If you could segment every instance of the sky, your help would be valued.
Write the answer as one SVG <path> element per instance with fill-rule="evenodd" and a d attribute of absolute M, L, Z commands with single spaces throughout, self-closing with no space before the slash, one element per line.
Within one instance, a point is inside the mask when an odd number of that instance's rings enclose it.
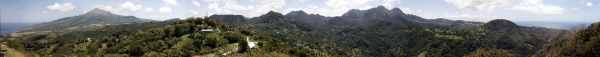
<path fill-rule="evenodd" d="M 486 22 L 495 19 L 507 19 L 513 21 L 538 21 L 561 22 L 596 22 L 600 21 L 600 0 L 0 0 L 1 22 L 47 22 L 62 18 L 81 15 L 95 8 L 109 11 L 115 14 L 129 16 L 135 16 L 141 18 L 156 20 L 166 20 L 174 18 L 179 18 L 183 19 L 191 17 L 203 17 L 209 15 L 217 14 L 221 15 L 226 14 L 242 15 L 246 17 L 256 17 L 271 11 L 279 12 L 285 14 L 294 11 L 302 10 L 310 14 L 318 14 L 331 17 L 340 16 L 351 9 L 357 9 L 364 10 L 379 6 L 384 6 L 388 9 L 399 8 L 406 13 L 420 16 L 428 19 L 443 18 L 454 20 L 461 20 Z"/>

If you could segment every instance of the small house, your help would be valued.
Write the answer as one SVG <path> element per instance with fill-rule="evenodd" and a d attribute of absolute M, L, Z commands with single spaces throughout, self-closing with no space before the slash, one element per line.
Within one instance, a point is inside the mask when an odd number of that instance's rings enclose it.
<path fill-rule="evenodd" d="M 210 33 L 214 32 L 214 30 L 212 29 L 204 29 L 202 30 L 201 31 L 201 32 Z"/>

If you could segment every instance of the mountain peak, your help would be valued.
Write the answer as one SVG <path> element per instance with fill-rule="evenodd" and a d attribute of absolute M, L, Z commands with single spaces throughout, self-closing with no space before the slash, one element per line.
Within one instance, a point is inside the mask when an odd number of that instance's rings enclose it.
<path fill-rule="evenodd" d="M 309 15 L 307 13 L 301 10 L 299 11 L 292 11 L 285 15 L 291 14 L 300 15 Z"/>
<path fill-rule="evenodd" d="M 356 9 L 352 9 L 348 11 L 341 16 L 343 18 L 356 19 L 362 16 L 363 15 L 363 11 Z"/>
<path fill-rule="evenodd" d="M 270 11 L 266 14 L 274 14 L 278 12 Z"/>
<path fill-rule="evenodd" d="M 376 7 L 378 9 L 388 9 L 381 5 Z"/>
<path fill-rule="evenodd" d="M 277 20 L 285 18 L 281 13 L 275 12 L 273 11 L 269 11 L 269 12 L 256 18 L 253 18 L 249 20 L 253 23 L 261 23 L 274 22 L 272 21 Z"/>
<path fill-rule="evenodd" d="M 299 11 L 292 11 L 286 14 L 286 16 L 290 16 L 288 15 L 295 16 L 306 16 L 310 15 L 305 12 L 301 10 Z"/>
<path fill-rule="evenodd" d="M 107 11 L 103 10 L 102 10 L 98 8 L 94 8 L 94 9 L 86 13 L 86 15 L 91 14 L 113 14 Z"/>
<path fill-rule="evenodd" d="M 397 14 L 404 14 L 406 13 L 402 12 L 402 10 L 398 8 L 393 8 L 391 11 L 392 13 Z"/>
<path fill-rule="evenodd" d="M 264 15 L 262 16 L 269 16 L 274 17 L 283 18 L 283 15 L 280 13 L 272 11 L 270 11 Z"/>
<path fill-rule="evenodd" d="M 363 16 L 360 18 L 364 19 L 379 18 L 390 18 L 394 16 L 388 9 L 382 6 L 377 6 L 379 7 L 369 9 L 365 11 Z"/>
<path fill-rule="evenodd" d="M 510 31 L 515 30 L 519 28 L 520 27 L 513 22 L 505 19 L 494 19 L 496 20 L 492 20 L 487 23 L 483 25 L 482 24 L 483 28 L 499 31 Z"/>

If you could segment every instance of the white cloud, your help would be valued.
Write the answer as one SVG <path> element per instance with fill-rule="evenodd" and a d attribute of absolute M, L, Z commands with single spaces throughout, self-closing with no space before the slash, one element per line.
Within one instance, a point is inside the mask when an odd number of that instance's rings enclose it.
<path fill-rule="evenodd" d="M 75 7 L 72 3 L 68 2 L 67 2 L 65 3 L 64 3 L 61 5 L 57 3 L 55 3 L 55 4 L 51 6 L 47 6 L 47 8 L 51 10 L 64 12 L 73 10 Z"/>
<path fill-rule="evenodd" d="M 422 10 L 420 9 L 419 8 L 418 13 L 422 13 Z"/>
<path fill-rule="evenodd" d="M 592 3 L 588 1 L 587 5 L 585 6 L 593 6 L 593 4 Z"/>
<path fill-rule="evenodd" d="M 494 19 L 498 19 L 498 17 L 496 16 L 492 16 L 480 15 L 476 15 L 460 14 L 453 14 L 455 15 L 446 13 L 440 18 L 445 18 L 449 19 L 458 20 L 473 21 L 488 21 Z"/>
<path fill-rule="evenodd" d="M 143 9 L 142 8 L 142 6 L 138 4 L 139 5 L 134 5 L 134 4 L 128 1 L 125 2 L 125 3 L 117 5 L 119 6 L 121 10 L 128 10 L 135 11 Z"/>
<path fill-rule="evenodd" d="M 412 14 L 412 12 L 410 8 L 404 8 L 400 7 L 400 8 L 402 11 L 403 12 L 406 14 Z"/>
<path fill-rule="evenodd" d="M 212 3 L 220 2 L 220 0 L 204 0 L 204 2 L 214 2 Z"/>
<path fill-rule="evenodd" d="M 437 14 L 438 15 L 431 14 L 426 12 L 422 17 L 425 18 L 429 19 L 442 18 L 456 20 L 474 21 L 487 21 L 495 19 L 496 19 L 500 18 L 496 16 L 484 15 L 476 15 L 464 14 L 460 14 L 457 12 L 453 13 L 449 13 Z"/>
<path fill-rule="evenodd" d="M 109 11 L 115 13 L 119 12 L 121 11 L 110 6 L 98 5 L 94 5 L 93 8 L 100 8 L 98 9 Z"/>
<path fill-rule="evenodd" d="M 359 10 L 366 10 L 374 7 L 368 5 L 362 8 L 359 8 Z"/>
<path fill-rule="evenodd" d="M 114 8 L 110 6 L 98 5 L 94 5 L 93 9 L 94 8 L 97 8 L 103 10 L 111 11 L 115 11 L 117 10 L 113 9 Z"/>
<path fill-rule="evenodd" d="M 320 7 L 313 5 L 308 5 L 309 8 L 313 8 L 318 9 Z"/>
<path fill-rule="evenodd" d="M 143 11 L 146 12 L 150 12 L 155 11 L 150 7 L 145 8 Z"/>
<path fill-rule="evenodd" d="M 512 7 L 511 9 L 516 10 L 523 10 L 525 11 L 534 13 L 539 14 L 559 14 L 563 13 L 563 11 L 564 9 L 560 7 L 551 5 L 546 5 L 542 3 L 542 0 L 526 0 L 524 1 L 519 4 Z"/>
<path fill-rule="evenodd" d="M 223 1 L 225 4 L 223 8 L 227 9 L 230 10 L 228 9 L 235 10 L 247 10 L 247 8 L 241 5 L 237 4 L 237 2 L 233 0 L 223 0 Z"/>
<path fill-rule="evenodd" d="M 188 10 L 193 14 L 199 14 L 198 11 L 192 10 Z"/>
<path fill-rule="evenodd" d="M 250 9 L 254 9 L 254 6 L 250 5 L 252 6 L 248 6 L 245 8 Z"/>
<path fill-rule="evenodd" d="M 461 9 L 471 10 L 478 11 L 485 11 L 489 12 L 493 11 L 494 8 L 499 7 L 505 6 L 516 2 L 516 0 L 444 0 L 444 1 L 453 5 Z"/>
<path fill-rule="evenodd" d="M 194 0 L 192 2 L 192 3 L 194 6 L 199 7 L 201 6 L 200 3 Z"/>
<path fill-rule="evenodd" d="M 572 10 L 579 10 L 579 8 L 572 8 Z"/>
<path fill-rule="evenodd" d="M 48 11 L 44 11 L 40 14 L 46 14 L 47 12 Z"/>
<path fill-rule="evenodd" d="M 268 12 L 269 11 L 275 11 L 277 9 L 282 8 L 285 4 L 285 0 L 255 0 L 259 3 L 262 3 L 259 5 L 255 5 L 256 9 L 255 7 L 254 11 L 253 11 L 248 15 L 252 17 L 261 15 Z"/>
<path fill-rule="evenodd" d="M 209 12 L 209 13 L 213 14 L 214 13 L 220 13 L 224 11 L 219 7 L 217 6 L 220 6 L 216 3 L 209 3 L 207 7 Z"/>
<path fill-rule="evenodd" d="M 295 0 L 293 1 L 301 2 L 305 2 L 305 0 Z"/>
<path fill-rule="evenodd" d="M 167 5 L 171 5 L 175 6 L 179 5 L 176 0 L 163 0 L 163 2 Z"/>
<path fill-rule="evenodd" d="M 327 6 L 328 6 L 336 8 L 341 8 L 353 6 L 357 5 L 361 5 L 366 3 L 370 1 L 371 0 L 329 0 L 325 2 Z"/>
<path fill-rule="evenodd" d="M 125 15 L 130 15 L 128 13 L 122 12 L 122 10 L 126 10 L 128 9 L 120 8 L 113 8 L 112 6 L 98 5 L 94 5 L 93 8 L 97 8 L 103 10 L 108 11 L 114 14 Z M 83 11 L 82 13 L 87 13 L 87 11 Z M 141 10 L 140 8 L 139 10 Z"/>
<path fill-rule="evenodd" d="M 172 12 L 171 8 L 167 6 L 164 6 L 160 8 L 159 9 L 158 11 L 160 12 L 167 13 L 172 13 Z"/>
<path fill-rule="evenodd" d="M 384 2 L 382 4 L 383 6 L 392 7 L 392 4 L 393 2 L 400 3 L 402 2 L 400 0 L 383 0 Z"/>
<path fill-rule="evenodd" d="M 308 5 L 308 8 L 288 8 L 281 14 L 286 14 L 292 11 L 295 11 L 302 10 L 307 13 L 312 14 L 317 14 L 317 13 L 324 16 L 339 16 L 348 11 L 349 10 L 350 10 L 349 8 L 345 8 L 344 6 L 344 8 L 332 9 L 321 8 L 317 6 L 312 5 Z"/>
<path fill-rule="evenodd" d="M 429 13 L 426 12 L 423 17 L 432 17 L 433 15 Z"/>

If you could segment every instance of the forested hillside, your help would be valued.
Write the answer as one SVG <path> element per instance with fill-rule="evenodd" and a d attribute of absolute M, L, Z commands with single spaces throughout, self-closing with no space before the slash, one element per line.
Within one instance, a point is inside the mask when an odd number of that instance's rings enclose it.
<path fill-rule="evenodd" d="M 544 56 L 548 56 L 569 57 L 596 57 L 600 56 L 600 47 L 600 43 L 600 32 L 599 34 L 600 28 L 600 23 L 596 22 L 587 27 L 582 24 L 578 25 L 571 29 L 567 32 L 566 36 L 559 38 L 552 43 L 548 46 L 538 51 L 537 52 L 534 56 L 540 57 Z"/>
<path fill-rule="evenodd" d="M 291 20 L 287 16 L 297 15 L 302 16 L 302 11 L 297 11 L 293 14 L 287 14 L 286 17 L 282 17 L 281 14 L 270 12 L 259 17 L 250 19 L 249 24 L 243 25 L 239 28 L 248 29 L 252 32 L 270 32 L 268 33 L 256 33 L 271 35 L 288 43 L 306 50 L 313 50 L 316 52 L 321 52 L 336 56 L 385 56 L 383 57 L 396 56 L 404 57 L 411 56 L 434 56 L 432 57 L 448 56 L 452 57 L 459 56 L 474 56 L 478 54 L 492 53 L 496 56 L 513 56 L 520 57 L 533 55 L 535 52 L 543 47 L 552 39 L 561 36 L 547 36 L 550 35 L 563 35 L 559 32 L 545 33 L 541 33 L 534 29 L 544 29 L 544 31 L 562 31 L 559 29 L 537 28 L 525 27 L 519 26 L 509 20 L 499 19 L 490 21 L 487 23 L 474 22 L 458 20 L 449 20 L 441 18 L 437 19 L 425 19 L 409 14 L 400 14 L 402 10 L 396 9 L 388 10 L 383 7 L 378 7 L 367 10 L 352 10 L 340 17 L 333 17 L 323 24 L 317 25 L 310 24 L 306 25 L 307 21 Z M 318 21 L 308 21 L 309 22 L 320 22 Z"/>
<path fill-rule="evenodd" d="M 91 28 L 61 32 L 34 33 L 20 36 L 1 36 L 8 39 L 5 44 L 14 49 L 28 53 L 32 56 L 53 56 L 64 57 L 68 56 L 115 57 L 122 57 L 126 56 L 139 57 L 188 57 L 192 56 L 211 57 L 215 56 L 236 57 L 357 57 L 478 57 L 539 57 L 543 56 L 556 57 L 598 57 L 598 39 L 600 24 L 595 23 L 586 28 L 582 25 L 570 30 L 536 27 L 519 26 L 510 20 L 502 19 L 496 19 L 486 22 L 478 22 L 458 20 L 451 20 L 443 18 L 427 19 L 415 15 L 403 13 L 399 8 L 388 9 L 382 6 L 365 10 L 352 9 L 340 16 L 328 17 L 317 14 L 309 14 L 303 11 L 293 11 L 284 15 L 278 12 L 270 11 L 257 17 L 249 18 L 239 15 L 214 15 L 202 18 L 194 17 L 183 19 L 173 19 L 164 21 L 140 22 L 126 24 L 102 26 L 97 28 Z M 63 24 L 73 24 L 71 23 L 59 23 Z"/>
<path fill-rule="evenodd" d="M 210 18 L 190 18 L 180 21 L 170 21 L 146 23 L 105 27 L 99 30 L 75 32 L 71 32 L 66 34 L 39 34 L 38 36 L 15 38 L 9 38 L 13 40 L 7 41 L 7 45 L 20 51 L 24 51 L 32 56 L 57 56 L 61 57 L 66 56 L 71 56 L 116 57 L 130 56 L 157 57 L 188 57 L 196 55 L 204 57 L 219 56 L 247 56 L 270 57 L 293 56 L 309 57 L 322 56 L 327 56 L 327 55 L 314 52 L 311 52 L 300 50 L 289 45 L 268 35 L 263 35 L 250 33 L 246 30 L 237 29 Z M 159 27 L 149 27 L 141 25 L 154 24 L 162 24 L 165 23 L 170 23 Z M 248 47 L 248 41 L 257 42 L 255 47 Z M 77 35 L 81 35 L 81 37 L 77 37 Z M 135 29 L 128 29 L 130 28 L 137 28 Z M 93 34 L 94 36 L 87 34 Z"/>

